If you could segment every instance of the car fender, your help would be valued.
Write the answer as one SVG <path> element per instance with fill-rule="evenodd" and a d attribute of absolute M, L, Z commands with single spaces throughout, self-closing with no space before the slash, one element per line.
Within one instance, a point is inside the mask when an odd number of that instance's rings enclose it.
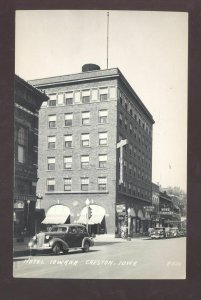
<path fill-rule="evenodd" d="M 70 249 L 69 248 L 69 247 L 68 243 L 63 240 L 59 238 L 53 238 L 49 243 L 49 244 L 52 248 L 55 244 L 56 243 L 58 242 L 62 244 L 64 250 Z"/>
<path fill-rule="evenodd" d="M 84 244 L 87 240 L 90 244 L 90 246 L 93 246 L 93 244 L 92 240 L 88 237 L 84 237 L 82 241 L 82 247 L 84 247 Z"/>

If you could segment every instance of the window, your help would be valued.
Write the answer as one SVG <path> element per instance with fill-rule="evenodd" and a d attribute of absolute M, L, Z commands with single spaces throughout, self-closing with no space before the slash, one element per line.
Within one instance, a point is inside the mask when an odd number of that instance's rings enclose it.
<path fill-rule="evenodd" d="M 89 146 L 89 134 L 88 133 L 84 133 L 82 134 L 81 135 L 81 144 L 83 147 L 87 146 L 85 147 Z"/>
<path fill-rule="evenodd" d="M 131 184 L 129 182 L 128 189 L 130 195 L 131 193 Z"/>
<path fill-rule="evenodd" d="M 98 118 L 99 123 L 107 123 L 108 115 L 108 110 L 99 110 L 99 120 Z"/>
<path fill-rule="evenodd" d="M 64 144 L 65 148 L 71 148 L 72 146 L 72 134 L 67 134 L 69 135 L 65 135 L 64 138 Z"/>
<path fill-rule="evenodd" d="M 99 168 L 106 168 L 107 164 L 107 155 L 105 154 L 100 154 L 99 157 Z"/>
<path fill-rule="evenodd" d="M 56 136 L 49 136 L 48 139 L 48 149 L 55 149 L 56 143 Z"/>
<path fill-rule="evenodd" d="M 132 145 L 129 145 L 129 154 L 132 155 Z"/>
<path fill-rule="evenodd" d="M 105 191 L 107 187 L 107 178 L 105 177 L 99 177 L 98 180 L 98 190 L 100 190 Z"/>
<path fill-rule="evenodd" d="M 119 122 L 121 126 L 122 124 L 122 113 L 120 113 L 119 116 Z"/>
<path fill-rule="evenodd" d="M 47 179 L 47 190 L 50 191 L 54 191 L 55 189 L 55 179 Z"/>
<path fill-rule="evenodd" d="M 133 188 L 133 195 L 136 195 L 136 189 L 134 185 Z"/>
<path fill-rule="evenodd" d="M 90 112 L 82 112 L 82 124 L 84 125 L 88 125 L 90 122 Z"/>
<path fill-rule="evenodd" d="M 107 138 L 107 132 L 102 132 L 104 133 L 99 133 L 99 145 L 107 145 L 107 140 L 108 136 Z"/>
<path fill-rule="evenodd" d="M 134 167 L 133 174 L 135 178 L 136 175 L 136 167 Z"/>
<path fill-rule="evenodd" d="M 72 126 L 73 114 L 74 113 L 69 113 L 65 114 L 65 126 Z"/>
<path fill-rule="evenodd" d="M 49 95 L 49 106 L 56 106 L 56 94 L 51 94 L 53 95 Z"/>
<path fill-rule="evenodd" d="M 58 100 L 57 101 L 58 105 L 64 105 L 64 97 L 63 93 L 59 93 L 61 94 L 58 94 Z"/>
<path fill-rule="evenodd" d="M 71 191 L 72 183 L 72 179 L 70 178 L 64 178 L 64 191 Z"/>
<path fill-rule="evenodd" d="M 100 96 L 100 101 L 104 101 L 108 100 L 108 88 L 102 88 L 99 90 Z"/>
<path fill-rule="evenodd" d="M 129 126 L 130 133 L 131 135 L 133 131 L 133 127 L 131 123 Z"/>
<path fill-rule="evenodd" d="M 67 156 L 69 157 L 64 157 L 64 169 L 69 169 L 67 170 L 72 169 L 72 156 Z"/>
<path fill-rule="evenodd" d="M 129 164 L 129 174 L 132 175 L 132 164 Z"/>
<path fill-rule="evenodd" d="M 130 115 L 133 116 L 133 111 L 131 107 L 130 110 Z"/>
<path fill-rule="evenodd" d="M 124 181 L 123 188 L 125 193 L 127 190 L 127 183 Z"/>
<path fill-rule="evenodd" d="M 52 158 L 48 158 L 48 170 L 55 170 L 55 159 L 53 156 Z"/>
<path fill-rule="evenodd" d="M 56 115 L 52 115 L 48 116 L 49 129 L 50 128 L 55 128 L 56 126 Z"/>
<path fill-rule="evenodd" d="M 88 168 L 89 166 L 89 155 L 83 155 L 85 156 L 81 156 L 81 168 Z"/>
<path fill-rule="evenodd" d="M 127 129 L 127 122 L 128 124 L 127 119 L 125 119 L 124 124 L 126 131 Z"/>
<path fill-rule="evenodd" d="M 81 178 L 81 190 L 84 191 L 88 191 L 89 187 L 89 178 L 88 178 L 84 177 L 86 178 Z"/>
<path fill-rule="evenodd" d="M 124 160 L 124 172 L 127 172 L 127 162 L 128 161 Z"/>
<path fill-rule="evenodd" d="M 91 102 L 90 101 L 90 90 L 85 90 L 83 91 L 82 92 L 82 102 L 83 104 Z"/>
<path fill-rule="evenodd" d="M 27 158 L 28 142 L 28 130 L 23 127 L 19 127 L 17 130 L 17 161 L 20 163 L 25 163 Z"/>
<path fill-rule="evenodd" d="M 73 103 L 73 92 L 67 92 L 65 95 L 65 99 L 66 105 L 72 105 Z"/>

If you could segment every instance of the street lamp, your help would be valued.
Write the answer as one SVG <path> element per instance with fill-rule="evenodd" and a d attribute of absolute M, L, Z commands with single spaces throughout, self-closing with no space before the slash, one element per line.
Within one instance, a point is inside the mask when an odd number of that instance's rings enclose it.
<path fill-rule="evenodd" d="M 131 214 L 131 208 L 128 208 L 127 213 L 128 211 L 128 240 L 130 241 L 131 240 L 130 233 L 131 217 L 130 212 Z"/>
<path fill-rule="evenodd" d="M 29 230 L 29 210 L 30 200 L 27 200 L 27 230 Z"/>
<path fill-rule="evenodd" d="M 88 225 L 89 213 L 89 209 L 90 201 L 87 197 L 85 204 L 86 204 L 86 209 L 87 207 L 86 211 L 87 209 L 86 216 L 86 228 L 88 233 Z"/>

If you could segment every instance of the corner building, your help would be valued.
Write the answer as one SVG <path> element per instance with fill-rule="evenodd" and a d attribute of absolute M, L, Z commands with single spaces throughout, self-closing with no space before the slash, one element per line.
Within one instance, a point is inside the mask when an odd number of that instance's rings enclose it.
<path fill-rule="evenodd" d="M 46 217 L 42 224 L 77 222 L 88 224 L 91 233 L 107 233 L 119 235 L 122 225 L 130 224 L 131 236 L 146 230 L 151 216 L 146 215 L 143 207 L 151 204 L 152 142 L 152 132 L 153 118 L 124 77 L 118 68 L 100 70 L 99 66 L 92 64 L 82 66 L 82 73 L 34 80 L 29 82 L 36 88 L 44 91 L 49 97 L 48 103 L 44 102 L 41 108 L 39 118 L 39 178 L 37 190 L 42 197 L 41 206 L 46 212 Z M 86 221 L 88 210 L 86 205 L 91 207 L 90 218 Z M 88 205 L 86 199 L 90 201 Z"/>

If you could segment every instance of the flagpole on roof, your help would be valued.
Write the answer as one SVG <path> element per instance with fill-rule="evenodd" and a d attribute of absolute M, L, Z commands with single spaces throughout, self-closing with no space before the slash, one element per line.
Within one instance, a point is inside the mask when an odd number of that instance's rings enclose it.
<path fill-rule="evenodd" d="M 109 41 L 109 12 L 107 12 L 107 70 L 108 68 L 108 55 Z"/>

